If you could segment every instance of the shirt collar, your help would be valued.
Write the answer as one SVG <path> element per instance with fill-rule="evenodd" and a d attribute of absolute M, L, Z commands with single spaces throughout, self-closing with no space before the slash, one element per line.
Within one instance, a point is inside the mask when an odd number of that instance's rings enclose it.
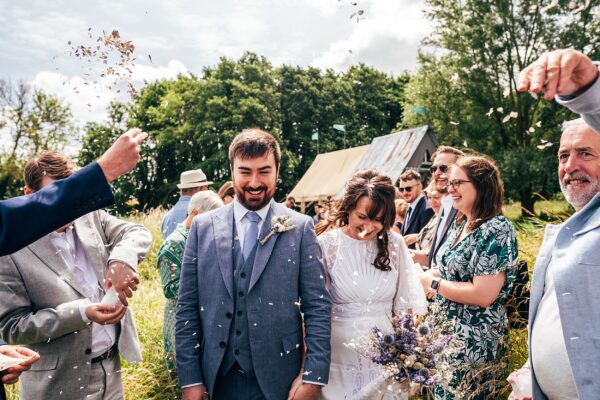
<path fill-rule="evenodd" d="M 49 237 L 52 239 L 58 239 L 65 238 L 73 235 L 74 224 L 70 224 L 64 232 L 61 232 L 53 231 L 49 233 Z"/>
<path fill-rule="evenodd" d="M 425 196 L 421 194 L 411 203 L 409 208 L 413 210 L 415 210 L 414 209 L 419 201 L 420 201 L 422 197 L 424 197 Z"/>
<path fill-rule="evenodd" d="M 245 216 L 249 210 L 245 207 L 238 201 L 237 197 L 234 197 L 233 203 L 234 211 L 234 216 L 236 223 L 240 223 Z M 273 203 L 273 199 L 269 203 L 259 210 L 255 211 L 260 217 L 262 222 L 264 222 L 266 218 L 272 203 Z"/>

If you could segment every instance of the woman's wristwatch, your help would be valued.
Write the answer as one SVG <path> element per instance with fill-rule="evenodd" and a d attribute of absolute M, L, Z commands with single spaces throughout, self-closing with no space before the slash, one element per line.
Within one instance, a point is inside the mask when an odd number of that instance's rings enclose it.
<path fill-rule="evenodd" d="M 433 280 L 432 281 L 430 287 L 436 293 L 438 293 L 440 285 L 441 279 L 435 279 Z"/>

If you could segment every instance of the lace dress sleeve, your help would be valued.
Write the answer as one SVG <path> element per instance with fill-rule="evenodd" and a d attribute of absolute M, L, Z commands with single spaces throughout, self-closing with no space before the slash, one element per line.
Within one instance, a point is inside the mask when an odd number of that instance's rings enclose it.
<path fill-rule="evenodd" d="M 414 314 L 425 314 L 427 311 L 427 301 L 420 280 L 420 276 L 423 272 L 421 268 L 413 262 L 403 238 L 395 232 L 390 232 L 390 257 L 392 264 L 398 271 L 398 280 L 393 309 L 395 315 L 399 315 L 410 311 Z"/>
<path fill-rule="evenodd" d="M 327 286 L 329 289 L 330 281 L 330 274 L 335 264 L 338 245 L 337 234 L 339 233 L 332 230 L 330 230 L 317 237 L 318 242 L 321 248 L 323 261 L 326 273 L 326 280 Z"/>

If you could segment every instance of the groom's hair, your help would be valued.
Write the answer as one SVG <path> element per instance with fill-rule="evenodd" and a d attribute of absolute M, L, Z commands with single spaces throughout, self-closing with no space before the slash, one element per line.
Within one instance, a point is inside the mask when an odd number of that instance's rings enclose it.
<path fill-rule="evenodd" d="M 245 159 L 250 159 L 264 156 L 270 152 L 274 157 L 277 170 L 279 170 L 281 155 L 280 147 L 277 141 L 273 135 L 259 128 L 249 128 L 244 130 L 235 137 L 230 145 L 228 155 L 232 167 L 233 169 L 234 159 L 238 157 Z"/>

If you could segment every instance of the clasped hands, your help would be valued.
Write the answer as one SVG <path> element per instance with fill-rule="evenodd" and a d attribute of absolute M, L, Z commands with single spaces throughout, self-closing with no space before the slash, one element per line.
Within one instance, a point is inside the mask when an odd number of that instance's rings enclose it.
<path fill-rule="evenodd" d="M 0 345 L 0 354 L 10 357 L 23 359 L 22 363 L 7 369 L 6 374 L 2 376 L 1 380 L 3 384 L 13 384 L 17 382 L 21 373 L 30 369 L 31 365 L 38 361 L 40 357 L 37 353 L 27 348 L 23 347 L 7 345 Z"/>

